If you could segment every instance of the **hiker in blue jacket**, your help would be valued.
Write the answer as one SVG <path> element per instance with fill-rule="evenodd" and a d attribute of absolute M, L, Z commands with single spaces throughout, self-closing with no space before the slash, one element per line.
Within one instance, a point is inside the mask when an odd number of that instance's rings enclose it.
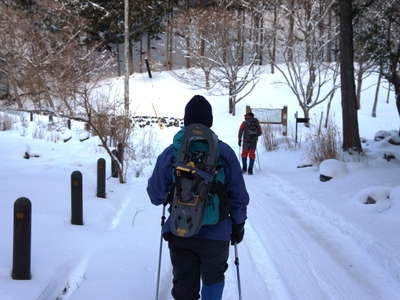
<path fill-rule="evenodd" d="M 198 233 L 192 237 L 179 237 L 171 233 L 169 218 L 163 226 L 163 236 L 168 243 L 173 271 L 173 282 L 172 295 L 175 300 L 192 300 L 199 299 L 200 285 L 200 278 L 202 282 L 201 295 L 201 300 L 221 300 L 224 286 L 224 274 L 228 266 L 227 262 L 229 254 L 229 242 L 236 244 L 242 241 L 244 233 L 244 224 L 247 217 L 247 208 L 249 197 L 245 185 L 240 164 L 233 150 L 225 143 L 219 140 L 218 145 L 220 157 L 224 160 L 225 184 L 226 190 L 229 196 L 230 206 L 229 216 L 215 225 L 203 225 Z M 156 205 L 165 204 L 173 182 L 173 169 L 175 158 L 174 145 L 170 145 L 159 155 L 152 175 L 148 181 L 147 191 L 152 203 Z M 185 108 L 184 127 L 194 123 L 200 123 L 211 129 L 213 121 L 211 104 L 203 97 L 196 94 L 188 103 Z"/>

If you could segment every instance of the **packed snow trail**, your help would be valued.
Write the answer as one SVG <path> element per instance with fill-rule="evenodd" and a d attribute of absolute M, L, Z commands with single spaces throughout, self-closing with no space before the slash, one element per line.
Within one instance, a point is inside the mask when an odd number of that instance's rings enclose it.
<path fill-rule="evenodd" d="M 242 292 L 244 300 L 309 300 L 340 299 L 347 300 L 397 299 L 400 291 L 399 284 L 350 237 L 331 225 L 323 219 L 305 212 L 304 205 L 306 196 L 274 175 L 266 175 L 262 173 L 245 177 L 251 200 L 248 210 L 245 239 L 238 247 L 239 251 Z M 101 300 L 155 299 L 155 294 L 160 232 L 161 208 L 152 206 L 145 192 L 146 180 L 138 180 L 134 190 L 138 192 L 138 185 L 142 186 L 143 194 L 139 196 L 132 191 L 131 199 L 124 210 L 113 222 L 113 229 L 104 233 L 88 263 L 84 278 L 79 287 L 70 298 L 74 300 L 92 299 Z M 167 243 L 163 243 L 163 251 L 160 293 L 160 300 L 172 300 L 170 293 L 172 277 Z M 223 300 L 238 300 L 238 291 L 233 246 L 230 255 Z"/>
<path fill-rule="evenodd" d="M 251 203 L 249 207 L 248 220 L 252 234 L 246 236 L 245 245 L 250 248 L 261 242 L 280 275 L 281 282 L 286 288 L 287 295 L 284 295 L 272 285 L 269 289 L 273 299 L 393 299 L 397 299 L 400 291 L 399 283 L 380 265 L 370 257 L 366 250 L 354 242 L 350 236 L 344 234 L 321 217 L 310 215 L 303 206 L 308 201 L 303 201 L 308 197 L 274 175 L 264 175 L 262 173 L 255 176 L 246 176 L 246 181 L 251 197 Z M 272 282 L 270 274 L 265 272 L 265 282 Z"/>

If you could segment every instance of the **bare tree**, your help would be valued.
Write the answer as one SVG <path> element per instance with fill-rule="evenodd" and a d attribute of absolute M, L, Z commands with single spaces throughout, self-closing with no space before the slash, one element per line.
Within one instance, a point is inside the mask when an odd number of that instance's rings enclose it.
<path fill-rule="evenodd" d="M 319 24 L 327 15 L 334 1 L 321 8 L 318 1 L 309 2 L 301 9 L 295 11 L 292 16 L 294 23 L 294 34 L 296 41 L 292 44 L 286 44 L 286 38 L 282 36 L 280 48 L 284 61 L 283 65 L 278 64 L 274 65 L 283 76 L 286 83 L 296 97 L 301 108 L 302 108 L 305 118 L 309 118 L 311 109 L 329 99 L 332 99 L 338 87 L 337 81 L 338 71 L 336 67 L 325 61 L 324 51 L 328 36 L 326 32 L 322 38 Z M 321 39 L 326 42 L 321 44 Z"/>
<path fill-rule="evenodd" d="M 235 105 L 251 93 L 258 81 L 257 79 L 260 71 L 259 64 L 259 59 L 254 42 L 243 38 L 248 35 L 250 28 L 248 24 L 239 24 L 235 17 L 237 15 L 236 11 L 225 6 L 218 6 L 205 8 L 190 13 L 181 24 L 180 29 L 186 21 L 186 29 L 180 31 L 182 38 L 181 47 L 186 51 L 185 55 L 191 59 L 192 66 L 200 68 L 204 74 L 205 87 L 209 88 L 215 87 L 214 91 L 219 88 L 223 88 L 217 92 L 223 94 L 228 94 L 229 100 L 229 113 L 235 114 Z M 188 47 L 187 38 L 190 37 L 190 47 Z M 195 17 L 199 12 L 199 18 Z M 251 30 L 255 30 L 253 26 Z"/>

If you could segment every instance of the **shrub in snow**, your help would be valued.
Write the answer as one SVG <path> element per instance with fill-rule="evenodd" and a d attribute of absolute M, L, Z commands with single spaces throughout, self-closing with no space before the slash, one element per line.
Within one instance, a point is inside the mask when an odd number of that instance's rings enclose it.
<path fill-rule="evenodd" d="M 4 131 L 11 130 L 13 127 L 13 119 L 8 115 L 4 114 L 0 114 L 0 131 Z"/>
<path fill-rule="evenodd" d="M 389 197 L 391 201 L 396 201 L 400 202 L 400 186 L 396 186 L 398 187 L 393 188 L 390 193 L 390 196 Z"/>
<path fill-rule="evenodd" d="M 372 210 L 377 212 L 381 212 L 390 208 L 392 200 L 391 193 L 391 189 L 388 187 L 379 186 L 370 187 L 365 189 L 361 191 L 356 195 L 356 199 L 359 203 L 364 204 Z"/>
<path fill-rule="evenodd" d="M 320 164 L 319 168 L 320 172 L 320 177 L 321 181 L 326 181 L 332 178 L 336 178 L 337 177 L 347 175 L 348 171 L 346 164 L 343 162 L 335 159 L 327 159 L 329 160 L 325 160 Z"/>
<path fill-rule="evenodd" d="M 153 129 L 150 128 L 148 129 L 135 130 L 125 150 L 125 163 L 128 169 L 133 172 L 134 177 L 138 177 L 142 175 L 144 170 L 147 166 L 151 165 L 152 161 L 155 156 L 156 150 L 158 145 L 155 137 L 156 137 Z"/>
<path fill-rule="evenodd" d="M 374 138 L 375 141 L 379 141 L 384 139 L 389 136 L 390 136 L 390 133 L 388 131 L 382 130 L 377 132 L 376 131 Z"/>
<path fill-rule="evenodd" d="M 325 160 L 330 159 L 336 159 L 339 155 L 340 151 L 340 142 L 339 133 L 337 128 L 335 124 L 329 121 L 326 128 L 321 128 L 318 126 L 314 126 L 311 128 L 312 132 L 308 138 L 309 145 L 307 154 L 310 161 L 317 164 Z"/>
<path fill-rule="evenodd" d="M 39 122 L 34 128 L 32 132 L 32 138 L 37 139 L 44 139 L 46 138 L 46 134 L 48 130 L 47 126 L 45 123 L 41 122 Z"/>
<path fill-rule="evenodd" d="M 267 151 L 273 151 L 277 149 L 278 147 L 277 135 L 280 134 L 277 132 L 277 128 L 269 124 L 265 125 L 262 125 L 262 134 L 265 147 Z"/>

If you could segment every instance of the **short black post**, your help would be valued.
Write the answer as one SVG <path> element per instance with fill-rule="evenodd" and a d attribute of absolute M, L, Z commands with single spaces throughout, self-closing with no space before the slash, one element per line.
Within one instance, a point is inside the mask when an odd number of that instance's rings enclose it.
<path fill-rule="evenodd" d="M 71 175 L 71 224 L 76 225 L 83 225 L 83 208 L 82 179 L 82 175 L 80 171 L 74 171 Z"/>
<path fill-rule="evenodd" d="M 32 123 L 33 119 L 33 112 L 30 112 L 30 120 Z"/>
<path fill-rule="evenodd" d="M 53 116 L 51 113 L 49 116 L 49 122 L 53 122 Z"/>
<path fill-rule="evenodd" d="M 69 118 L 67 121 L 67 127 L 70 131 L 71 127 L 71 121 Z"/>
<path fill-rule="evenodd" d="M 30 269 L 31 265 L 31 203 L 29 199 L 22 197 L 16 200 L 14 204 L 14 225 L 13 248 L 13 256 L 12 279 L 19 280 L 31 280 L 31 273 Z"/>
<path fill-rule="evenodd" d="M 145 61 L 148 74 L 149 78 L 152 78 L 152 75 L 149 63 L 148 58 L 145 58 Z"/>
<path fill-rule="evenodd" d="M 116 164 L 117 164 L 116 160 L 114 159 L 112 159 L 112 177 L 114 178 L 118 178 L 118 169 Z M 116 157 L 118 158 L 118 151 L 116 150 L 112 150 L 112 154 Z"/>
<path fill-rule="evenodd" d="M 106 163 L 105 159 L 101 158 L 97 160 L 97 197 L 102 198 L 106 198 Z"/>

